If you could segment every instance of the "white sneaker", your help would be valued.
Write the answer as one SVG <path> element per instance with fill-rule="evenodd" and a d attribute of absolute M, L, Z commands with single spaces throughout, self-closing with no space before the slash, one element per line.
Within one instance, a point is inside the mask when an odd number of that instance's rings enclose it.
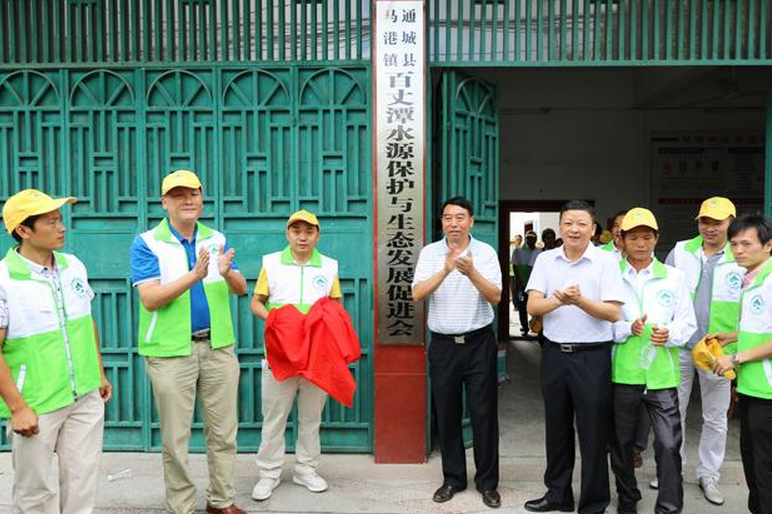
<path fill-rule="evenodd" d="M 652 489 L 657 490 L 659 485 L 658 482 L 658 478 L 654 477 L 649 483 L 649 487 Z"/>
<path fill-rule="evenodd" d="M 280 483 L 280 479 L 268 478 L 260 478 L 254 487 L 251 496 L 255 501 L 262 501 L 267 499 L 271 496 L 273 491 Z"/>
<path fill-rule="evenodd" d="M 293 483 L 306 487 L 309 491 L 316 492 L 322 492 L 328 490 L 328 484 L 324 478 L 314 471 L 306 474 L 293 474 Z"/>
<path fill-rule="evenodd" d="M 721 492 L 717 486 L 717 482 L 715 479 L 707 477 L 701 477 L 699 480 L 700 487 L 703 491 L 705 498 L 711 503 L 717 505 L 722 505 L 725 501 L 723 494 Z"/>

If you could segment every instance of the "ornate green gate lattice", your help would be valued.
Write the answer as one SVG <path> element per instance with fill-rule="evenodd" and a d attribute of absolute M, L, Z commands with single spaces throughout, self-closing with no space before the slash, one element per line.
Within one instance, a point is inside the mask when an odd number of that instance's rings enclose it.
<path fill-rule="evenodd" d="M 67 251 L 74 251 L 86 263 L 96 295 L 94 303 L 108 375 L 116 387 L 115 397 L 107 406 L 105 448 L 115 450 L 159 450 L 158 423 L 143 362 L 136 352 L 137 299 L 129 281 L 128 254 L 132 238 L 164 216 L 159 197 L 161 177 L 178 166 L 196 169 L 205 185 L 205 220 L 224 231 L 237 251 L 237 262 L 253 287 L 260 265 L 261 255 L 284 247 L 284 219 L 296 209 L 306 208 L 319 214 L 323 228 L 320 249 L 339 260 L 344 301 L 362 341 L 363 359 L 351 367 L 359 385 L 352 410 L 330 400 L 324 412 L 322 442 L 325 451 L 370 451 L 372 447 L 372 311 L 371 218 L 369 68 L 303 66 L 161 68 L 16 70 L 0 73 L 0 197 L 5 198 L 22 188 L 35 187 L 56 195 L 76 195 L 80 202 L 65 210 L 68 229 Z M 248 295 L 233 301 L 241 366 L 239 447 L 243 451 L 256 451 L 260 440 L 260 373 L 262 357 L 262 324 L 251 315 Z M 201 416 L 196 412 L 191 445 L 195 451 L 203 448 Z M 288 427 L 288 441 L 294 445 L 296 427 L 294 414 Z M 3 237 L 0 250 L 7 250 L 11 238 Z"/>

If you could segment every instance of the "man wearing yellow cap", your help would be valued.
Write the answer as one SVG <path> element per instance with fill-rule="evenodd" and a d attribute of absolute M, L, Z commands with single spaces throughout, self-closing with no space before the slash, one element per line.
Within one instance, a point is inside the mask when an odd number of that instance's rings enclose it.
<path fill-rule="evenodd" d="M 328 489 L 327 481 L 316 472 L 321 454 L 319 433 L 322 411 L 328 394 L 311 382 L 299 376 L 288 378 L 280 382 L 273 375 L 265 359 L 262 364 L 262 409 L 263 421 L 260 446 L 257 457 L 259 479 L 252 491 L 252 498 L 258 501 L 266 500 L 280 483 L 285 447 L 284 439 L 286 423 L 296 397 L 298 401 L 298 436 L 296 446 L 296 461 L 293 482 L 313 492 L 322 492 Z M 316 216 L 305 210 L 299 210 L 290 216 L 286 225 L 286 236 L 289 244 L 284 250 L 263 256 L 261 269 L 251 302 L 251 309 L 256 316 L 264 320 L 268 318 L 270 310 L 287 305 L 293 305 L 302 313 L 306 313 L 317 300 L 327 297 L 338 300 L 341 296 L 337 261 L 322 255 L 316 248 L 320 235 L 320 226 Z"/>
<path fill-rule="evenodd" d="M 131 276 L 140 298 L 139 353 L 146 357 L 147 371 L 153 387 L 163 443 L 163 459 L 167 509 L 175 514 L 189 514 L 196 509 L 196 490 L 188 466 L 188 445 L 191 423 L 197 395 L 203 414 L 209 478 L 206 512 L 210 514 L 240 514 L 244 512 L 235 505 L 235 470 L 239 366 L 234 351 L 235 339 L 230 308 L 229 294 L 240 295 L 246 293 L 246 281 L 235 265 L 233 248 L 229 247 L 224 235 L 198 222 L 203 210 L 202 184 L 194 173 L 188 170 L 177 170 L 166 176 L 162 183 L 162 205 L 168 216 L 156 226 L 136 237 L 131 250 Z"/>
<path fill-rule="evenodd" d="M 658 239 L 658 226 L 655 217 L 648 209 L 637 207 L 630 210 L 621 221 L 619 239 L 625 259 L 620 262 L 625 293 L 621 320 L 613 324 L 615 346 L 612 358 L 613 423 L 611 465 L 616 478 L 619 514 L 634 514 L 641 496 L 634 473 L 633 453 L 636 443 L 641 405 L 645 407 L 655 435 L 654 449 L 660 486 L 655 511 L 660 514 L 677 514 L 683 508 L 683 493 L 680 450 L 682 437 L 681 420 L 677 399 L 677 386 L 680 381 L 678 354 L 696 329 L 696 320 L 683 272 L 658 261 L 653 253 Z"/>
<path fill-rule="evenodd" d="M 65 230 L 59 208 L 77 201 L 72 197 L 55 199 L 33 188 L 19 192 L 7 200 L 2 210 L 6 231 L 19 243 L 9 250 L 0 265 L 0 416 L 10 420 L 14 471 L 13 504 L 19 513 L 84 513 L 92 511 L 95 503 L 104 424 L 104 403 L 112 396 L 112 388 L 103 371 L 96 325 L 91 314 L 91 304 L 94 294 L 89 285 L 85 265 L 73 255 L 57 252 L 64 246 Z M 59 478 L 57 502 L 56 487 L 48 483 L 54 452 L 58 457 Z"/>
<path fill-rule="evenodd" d="M 743 270 L 737 265 L 727 240 L 728 227 L 736 215 L 735 207 L 729 199 L 721 197 L 713 197 L 704 201 L 696 218 L 699 235 L 693 239 L 679 242 L 668 256 L 666 262 L 685 273 L 686 282 L 692 297 L 697 321 L 697 329 L 679 355 L 682 380 L 678 388 L 682 424 L 685 434 L 685 420 L 695 375 L 699 376 L 703 422 L 699 447 L 699 463 L 697 469 L 697 478 L 707 500 L 719 506 L 724 503 L 724 497 L 717 485 L 725 453 L 727 430 L 727 412 L 730 402 L 730 382 L 725 378 L 697 368 L 692 359 L 691 350 L 705 334 L 737 330 Z M 682 445 L 681 459 L 685 461 L 685 457 Z M 652 488 L 658 484 L 652 481 Z"/>

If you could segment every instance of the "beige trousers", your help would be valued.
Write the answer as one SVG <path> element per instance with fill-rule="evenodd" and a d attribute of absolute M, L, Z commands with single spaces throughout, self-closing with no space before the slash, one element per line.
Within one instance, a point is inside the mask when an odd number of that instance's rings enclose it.
<path fill-rule="evenodd" d="M 256 460 L 260 478 L 280 478 L 285 452 L 285 431 L 288 417 L 291 411 L 296 395 L 298 399 L 298 435 L 296 445 L 296 458 L 295 473 L 300 475 L 315 472 L 321 455 L 319 432 L 322 412 L 327 396 L 325 392 L 312 383 L 303 378 L 293 377 L 280 382 L 276 380 L 265 362 L 262 371 L 262 409 L 263 421 L 260 446 Z"/>
<path fill-rule="evenodd" d="M 102 450 L 104 419 L 104 404 L 97 390 L 67 407 L 38 416 L 39 433 L 28 438 L 11 432 L 9 423 L 9 433 L 12 443 L 12 459 L 14 471 L 13 502 L 16 512 L 24 514 L 90 514 L 94 510 L 97 489 L 99 466 Z M 56 492 L 48 481 L 55 452 L 58 456 L 59 486 L 58 502 Z"/>
<path fill-rule="evenodd" d="M 210 505 L 220 508 L 232 505 L 235 497 L 235 468 L 237 424 L 237 398 L 239 378 L 239 365 L 232 346 L 213 350 L 208 341 L 198 341 L 192 344 L 192 355 L 183 357 L 146 357 L 147 371 L 152 384 L 160 425 L 163 447 L 163 462 L 167 509 L 175 514 L 189 514 L 196 509 L 196 489 L 190 475 L 188 464 L 188 449 L 197 389 L 199 402 L 204 418 L 204 428 L 209 474 L 209 486 L 207 492 L 207 500 Z"/>

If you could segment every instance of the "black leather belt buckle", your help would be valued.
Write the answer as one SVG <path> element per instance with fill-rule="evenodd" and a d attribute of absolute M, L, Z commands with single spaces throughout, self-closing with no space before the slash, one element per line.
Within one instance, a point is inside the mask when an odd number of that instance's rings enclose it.
<path fill-rule="evenodd" d="M 573 344 L 559 344 L 560 351 L 564 353 L 573 353 L 576 351 Z"/>

